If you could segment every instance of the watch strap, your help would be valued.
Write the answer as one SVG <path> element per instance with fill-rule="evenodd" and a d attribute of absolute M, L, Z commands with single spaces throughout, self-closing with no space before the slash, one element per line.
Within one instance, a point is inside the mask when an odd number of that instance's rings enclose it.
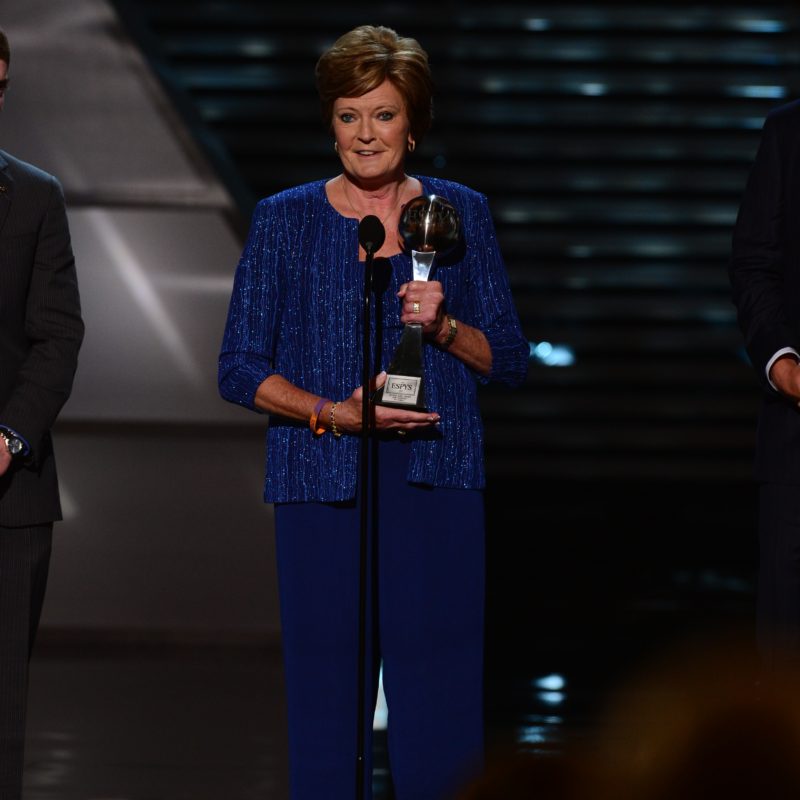
<path fill-rule="evenodd" d="M 452 316 L 448 315 L 446 317 L 448 325 L 448 332 L 446 337 L 441 344 L 442 349 L 448 349 L 454 340 L 457 334 L 457 324 L 455 319 Z"/>

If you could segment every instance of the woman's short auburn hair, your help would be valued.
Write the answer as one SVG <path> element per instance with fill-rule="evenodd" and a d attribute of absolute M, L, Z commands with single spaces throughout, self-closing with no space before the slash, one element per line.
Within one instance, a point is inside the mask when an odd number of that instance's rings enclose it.
<path fill-rule="evenodd" d="M 336 99 L 342 97 L 359 97 L 373 90 L 389 79 L 404 99 L 413 139 L 418 143 L 431 126 L 433 84 L 426 52 L 414 38 L 401 37 L 389 27 L 364 25 L 356 28 L 340 37 L 318 60 L 315 71 L 317 89 L 321 101 L 323 121 L 331 128 L 333 120 L 333 106 Z"/>

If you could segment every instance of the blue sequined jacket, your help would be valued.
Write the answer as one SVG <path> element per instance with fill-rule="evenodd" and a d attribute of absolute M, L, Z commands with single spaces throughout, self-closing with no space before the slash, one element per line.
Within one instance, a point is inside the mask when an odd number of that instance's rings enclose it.
<path fill-rule="evenodd" d="M 219 363 L 219 387 L 223 398 L 253 410 L 257 387 L 275 372 L 307 391 L 336 400 L 346 399 L 360 382 L 363 265 L 358 260 L 358 221 L 340 215 L 327 200 L 324 179 L 276 194 L 259 202 L 236 274 Z M 497 381 L 518 386 L 526 376 L 530 348 L 521 330 L 485 196 L 456 183 L 436 178 L 419 177 L 425 193 L 445 196 L 461 214 L 464 245 L 460 253 L 435 265 L 432 278 L 442 282 L 449 314 L 485 333 L 493 353 L 490 376 L 477 375 L 454 356 L 432 345 L 424 346 L 426 406 L 442 415 L 437 434 L 412 441 L 408 481 L 438 487 L 478 489 L 484 487 L 483 432 L 477 401 L 476 382 Z M 307 424 L 272 416 L 267 432 L 266 502 L 337 501 L 355 497 L 359 445 L 358 437 L 313 436 Z M 392 257 L 389 284 L 383 295 L 382 361 L 385 369 L 401 337 L 399 285 L 412 279 L 410 256 L 400 254 Z"/>

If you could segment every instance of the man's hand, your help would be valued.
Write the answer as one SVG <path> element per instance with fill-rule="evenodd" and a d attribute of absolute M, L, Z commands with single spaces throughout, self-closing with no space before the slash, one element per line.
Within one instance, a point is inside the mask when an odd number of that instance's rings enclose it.
<path fill-rule="evenodd" d="M 0 435 L 0 476 L 4 475 L 11 465 L 12 457 L 8 449 L 5 439 Z"/>
<path fill-rule="evenodd" d="M 800 364 L 793 355 L 788 354 L 776 360 L 770 370 L 769 376 L 772 382 L 780 392 L 796 401 L 800 401 Z"/>

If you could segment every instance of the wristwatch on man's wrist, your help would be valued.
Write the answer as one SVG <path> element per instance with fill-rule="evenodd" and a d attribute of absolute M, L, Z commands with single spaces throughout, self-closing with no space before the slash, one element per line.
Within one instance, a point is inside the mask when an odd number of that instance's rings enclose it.
<path fill-rule="evenodd" d="M 25 449 L 25 445 L 23 440 L 7 431 L 0 430 L 0 437 L 2 437 L 5 442 L 8 451 L 12 458 L 22 455 Z"/>

